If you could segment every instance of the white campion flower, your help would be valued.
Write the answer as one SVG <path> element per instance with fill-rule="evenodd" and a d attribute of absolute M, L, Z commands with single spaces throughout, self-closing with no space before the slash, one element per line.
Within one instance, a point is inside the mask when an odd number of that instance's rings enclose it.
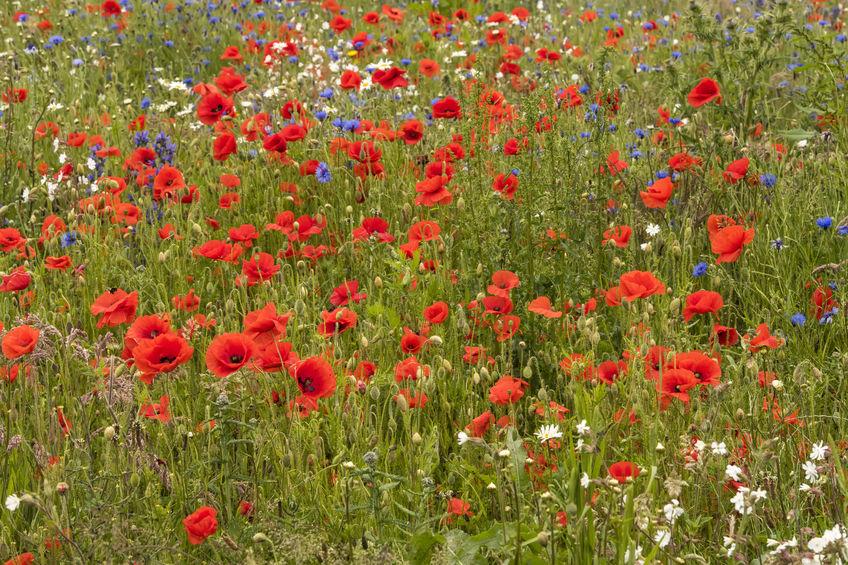
<path fill-rule="evenodd" d="M 810 459 L 814 461 L 822 460 L 826 458 L 828 454 L 829 448 L 824 442 L 817 442 L 812 446 L 812 450 L 810 455 Z"/>
<path fill-rule="evenodd" d="M 725 470 L 725 475 L 730 479 L 738 482 L 742 480 L 742 469 L 736 465 L 728 464 Z"/>
<path fill-rule="evenodd" d="M 735 494 L 731 499 L 737 513 L 741 515 L 749 515 L 753 513 L 755 504 L 756 502 L 767 498 L 767 494 L 765 490 L 760 489 L 756 490 L 752 490 L 747 487 L 740 486 Z"/>
<path fill-rule="evenodd" d="M 806 461 L 802 466 L 805 476 L 806 481 L 812 483 L 817 481 L 819 477 L 819 473 L 816 464 L 812 461 Z"/>
<path fill-rule="evenodd" d="M 846 544 L 846 533 L 844 528 L 840 523 L 829 530 L 827 530 L 819 537 L 812 538 L 808 543 L 808 549 L 819 555 L 826 553 L 836 553 L 843 557 L 848 550 L 848 544 Z M 834 562 L 841 562 L 840 559 Z"/>
<path fill-rule="evenodd" d="M 590 479 L 588 474 L 584 472 L 581 477 L 580 482 L 581 486 L 584 488 L 588 488 L 590 484 Z"/>
<path fill-rule="evenodd" d="M 673 499 L 663 507 L 664 516 L 667 522 L 672 525 L 684 514 L 684 510 L 680 507 L 678 499 Z"/>
<path fill-rule="evenodd" d="M 663 549 L 669 545 L 671 541 L 671 533 L 667 530 L 658 530 L 655 534 L 653 539 L 656 544 L 662 549 Z"/>
<path fill-rule="evenodd" d="M 5 507 L 11 512 L 13 512 L 19 508 L 21 501 L 15 494 L 9 494 L 5 500 Z"/>
<path fill-rule="evenodd" d="M 722 456 L 727 455 L 728 451 L 724 442 L 715 442 L 715 441 L 711 443 L 711 450 L 713 455 L 717 455 Z"/>
<path fill-rule="evenodd" d="M 789 549 L 798 548 L 798 543 L 797 538 L 793 537 L 792 539 L 787 541 L 781 542 L 777 540 L 771 539 L 767 539 L 767 547 L 775 548 L 771 552 L 772 555 L 776 555 L 780 554 Z"/>
<path fill-rule="evenodd" d="M 656 224 L 650 223 L 646 226 L 646 233 L 651 237 L 653 237 L 659 234 L 661 230 L 660 226 Z"/>
<path fill-rule="evenodd" d="M 469 439 L 469 438 L 468 434 L 464 431 L 460 431 L 457 435 L 457 440 L 459 445 L 461 446 L 465 444 Z"/>
<path fill-rule="evenodd" d="M 558 439 L 564 436 L 557 425 L 543 425 L 534 435 L 539 439 L 541 443 L 554 439 Z"/>
<path fill-rule="evenodd" d="M 591 428 L 587 424 L 585 419 L 576 425 L 576 430 L 579 436 L 583 436 L 587 435 L 591 432 Z"/>

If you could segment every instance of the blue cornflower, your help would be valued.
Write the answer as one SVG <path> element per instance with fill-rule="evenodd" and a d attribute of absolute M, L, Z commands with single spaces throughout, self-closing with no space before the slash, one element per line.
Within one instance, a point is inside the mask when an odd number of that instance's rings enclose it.
<path fill-rule="evenodd" d="M 848 236 L 848 225 L 843 225 L 838 227 L 836 231 L 838 235 L 843 236 Z"/>
<path fill-rule="evenodd" d="M 832 226 L 833 220 L 830 216 L 823 217 L 817 218 L 816 223 L 819 228 L 823 230 L 827 230 Z"/>
<path fill-rule="evenodd" d="M 804 325 L 806 321 L 806 316 L 799 312 L 790 317 L 790 321 L 793 326 L 799 327 Z"/>
<path fill-rule="evenodd" d="M 776 185 L 777 179 L 775 175 L 769 173 L 765 173 L 760 176 L 760 180 L 761 184 L 767 188 L 772 188 Z"/>
<path fill-rule="evenodd" d="M 838 314 L 839 310 L 836 306 L 830 310 L 824 313 L 819 320 L 819 324 L 822 325 L 832 323 L 834 317 Z"/>
<path fill-rule="evenodd" d="M 319 162 L 315 172 L 315 176 L 317 181 L 323 184 L 329 183 L 333 179 L 327 164 L 323 162 Z"/>
<path fill-rule="evenodd" d="M 60 239 L 60 247 L 65 248 L 69 247 L 73 245 L 77 242 L 77 232 L 73 231 L 70 231 L 63 233 Z"/>
<path fill-rule="evenodd" d="M 708 270 L 708 266 L 706 262 L 700 262 L 694 266 L 692 273 L 693 277 L 700 277 L 706 274 L 707 270 Z"/>

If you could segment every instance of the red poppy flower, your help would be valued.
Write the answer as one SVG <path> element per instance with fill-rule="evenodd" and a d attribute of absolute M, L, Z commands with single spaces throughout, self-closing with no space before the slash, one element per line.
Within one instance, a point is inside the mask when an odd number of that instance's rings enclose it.
<path fill-rule="evenodd" d="M 547 318 L 560 318 L 563 314 L 563 312 L 553 310 L 550 298 L 546 296 L 542 296 L 535 299 L 528 304 L 528 311 L 538 314 Z"/>
<path fill-rule="evenodd" d="M 708 313 L 715 313 L 724 306 L 722 295 L 716 292 L 707 290 L 699 290 L 687 296 L 683 312 L 684 320 L 688 322 L 693 316 Z"/>
<path fill-rule="evenodd" d="M 403 328 L 404 333 L 400 343 L 401 351 L 406 354 L 415 354 L 419 352 L 427 342 L 427 338 L 417 334 L 407 327 Z"/>
<path fill-rule="evenodd" d="M 171 419 L 171 414 L 169 410 L 169 396 L 163 394 L 160 398 L 158 403 L 148 403 L 141 406 L 140 415 L 141 415 L 148 419 L 157 420 L 163 423 L 168 423 Z"/>
<path fill-rule="evenodd" d="M 451 520 L 454 517 L 471 517 L 474 513 L 469 509 L 471 508 L 469 503 L 455 497 L 448 498 L 447 507 L 447 512 Z"/>
<path fill-rule="evenodd" d="M 171 327 L 167 317 L 158 315 L 147 315 L 136 318 L 127 330 L 124 337 L 124 346 L 128 358 L 130 354 L 138 345 L 144 341 L 151 340 L 159 335 L 171 332 Z"/>
<path fill-rule="evenodd" d="M 199 120 L 206 125 L 215 125 L 224 115 L 232 115 L 234 106 L 232 98 L 228 98 L 217 92 L 211 92 L 202 98 L 198 104 L 197 109 L 197 115 Z"/>
<path fill-rule="evenodd" d="M 418 195 L 415 200 L 415 204 L 430 207 L 437 205 L 449 204 L 452 200 L 452 194 L 445 188 L 450 179 L 446 176 L 435 176 L 416 183 L 416 191 Z"/>
<path fill-rule="evenodd" d="M 480 415 L 472 420 L 472 421 L 466 428 L 471 436 L 476 437 L 483 437 L 488 429 L 495 423 L 495 418 L 491 411 L 487 410 Z"/>
<path fill-rule="evenodd" d="M 206 365 L 210 372 L 220 378 L 226 377 L 240 369 L 249 362 L 255 352 L 255 347 L 252 340 L 246 335 L 239 333 L 225 333 L 215 337 L 208 347 L 206 354 Z"/>
<path fill-rule="evenodd" d="M 214 508 L 207 506 L 202 506 L 194 512 L 186 517 L 182 522 L 188 537 L 188 541 L 193 545 L 198 545 L 217 531 L 218 523 L 216 518 L 217 512 Z"/>
<path fill-rule="evenodd" d="M 701 385 L 707 385 L 715 387 L 719 385 L 722 372 L 719 362 L 715 359 L 699 351 L 690 351 L 676 354 L 667 365 L 671 368 L 676 369 L 684 369 L 692 372 Z"/>
<path fill-rule="evenodd" d="M 600 363 L 595 369 L 595 375 L 601 382 L 610 385 L 627 372 L 627 364 L 623 361 L 619 361 L 617 362 L 608 360 Z"/>
<path fill-rule="evenodd" d="M 252 257 L 250 260 L 243 260 L 242 265 L 242 277 L 240 281 L 245 280 L 248 286 L 254 286 L 262 282 L 269 281 L 280 271 L 281 266 L 276 264 L 273 256 L 264 252 L 260 252 Z"/>
<path fill-rule="evenodd" d="M 664 410 L 673 399 L 679 400 L 685 404 L 689 402 L 690 398 L 687 391 L 700 384 L 698 379 L 692 371 L 680 368 L 670 368 L 661 372 L 659 379 L 656 385 L 657 390 L 661 395 L 661 406 Z"/>
<path fill-rule="evenodd" d="M 327 360 L 320 356 L 314 356 L 305 359 L 295 366 L 293 372 L 293 376 L 297 382 L 297 386 L 304 396 L 314 399 L 327 397 L 332 395 L 336 388 L 336 377 L 331 366 Z"/>
<path fill-rule="evenodd" d="M 734 161 L 728 165 L 726 169 L 722 174 L 724 180 L 731 184 L 735 184 L 746 177 L 749 166 L 749 159 L 745 157 Z"/>
<path fill-rule="evenodd" d="M 263 308 L 252 311 L 245 315 L 243 323 L 244 329 L 243 333 L 253 341 L 258 347 L 262 348 L 275 341 L 280 337 L 285 338 L 286 334 L 287 325 L 291 317 L 291 313 L 278 314 L 274 303 L 268 303 Z"/>
<path fill-rule="evenodd" d="M 673 171 L 682 172 L 696 166 L 700 166 L 702 163 L 702 159 L 691 155 L 685 152 L 674 154 L 668 161 L 668 165 Z"/>
<path fill-rule="evenodd" d="M 755 234 L 754 227 L 746 230 L 744 226 L 733 225 L 719 229 L 709 235 L 712 253 L 717 254 L 716 264 L 735 262 L 741 255 L 744 246 L 752 242 Z"/>
<path fill-rule="evenodd" d="M 385 219 L 378 217 L 369 217 L 362 220 L 361 225 L 352 231 L 352 236 L 355 241 L 364 241 L 369 239 L 373 239 L 380 242 L 387 243 L 394 241 L 394 236 L 387 232 L 388 228 L 388 223 Z"/>
<path fill-rule="evenodd" d="M 687 102 L 694 108 L 698 108 L 712 101 L 716 101 L 720 105 L 722 98 L 718 83 L 714 80 L 710 78 L 702 78 L 699 82 L 690 92 L 687 97 Z"/>
<path fill-rule="evenodd" d="M 645 298 L 657 294 L 664 294 L 666 290 L 664 284 L 657 279 L 652 273 L 644 271 L 630 271 L 620 276 L 618 289 L 620 298 L 629 302 L 641 298 Z"/>
<path fill-rule="evenodd" d="M 12 270 L 9 274 L 2 277 L 2 282 L 0 282 L 0 292 L 18 292 L 27 289 L 32 281 L 32 277 L 22 265 Z"/>
<path fill-rule="evenodd" d="M 610 243 L 614 244 L 616 247 L 623 248 L 627 247 L 630 238 L 632 234 L 632 228 L 629 226 L 623 225 L 625 226 L 617 226 L 604 231 L 602 244 L 606 245 Z"/>
<path fill-rule="evenodd" d="M 252 360 L 252 368 L 256 371 L 269 373 L 281 371 L 285 367 L 288 371 L 295 365 L 300 362 L 298 355 L 292 351 L 292 344 L 284 341 L 270 341 L 258 346 L 258 349 Z"/>
<path fill-rule="evenodd" d="M 358 292 L 359 283 L 356 279 L 351 281 L 346 281 L 334 289 L 330 297 L 330 303 L 335 307 L 345 306 L 351 302 L 358 303 L 367 298 L 367 294 Z"/>
<path fill-rule="evenodd" d="M 518 401 L 523 397 L 525 390 L 529 385 L 526 381 L 520 379 L 516 379 L 509 375 L 504 375 L 489 389 L 489 400 L 496 405 L 502 405 L 511 404 Z"/>
<path fill-rule="evenodd" d="M 50 256 L 45 258 L 45 268 L 49 270 L 66 270 L 72 267 L 73 263 L 68 255 L 65 255 L 60 257 L 56 257 Z"/>
<path fill-rule="evenodd" d="M 429 366 L 421 365 L 414 356 L 411 356 L 397 363 L 395 367 L 395 380 L 399 383 L 405 380 L 416 380 L 420 377 L 428 377 L 430 373 L 430 369 Z"/>
<path fill-rule="evenodd" d="M 321 315 L 323 320 L 318 326 L 318 333 L 325 337 L 331 337 L 336 334 L 340 334 L 356 326 L 357 322 L 357 317 L 356 313 L 346 308 L 342 307 L 332 311 L 322 311 Z"/>
<path fill-rule="evenodd" d="M 340 87 L 344 90 L 359 90 L 361 82 L 361 78 L 358 73 L 352 70 L 347 70 L 342 73 L 340 80 Z"/>
<path fill-rule="evenodd" d="M 21 325 L 10 330 L 3 336 L 1 345 L 2 351 L 5 357 L 10 360 L 16 359 L 32 352 L 35 348 L 38 342 L 40 335 L 40 330 L 32 326 L 26 325 Z"/>
<path fill-rule="evenodd" d="M 462 114 L 460 104 L 456 99 L 450 96 L 446 96 L 435 103 L 432 108 L 434 118 L 451 119 L 460 119 Z"/>
<path fill-rule="evenodd" d="M 132 352 L 135 365 L 142 373 L 141 381 L 151 384 L 154 376 L 170 372 L 190 359 L 194 350 L 184 338 L 174 333 L 162 333 L 152 339 L 144 340 L 135 347 Z"/>
<path fill-rule="evenodd" d="M 406 145 L 413 145 L 418 143 L 423 138 L 424 126 L 419 120 L 408 120 L 401 124 L 399 131 L 400 136 Z"/>
<path fill-rule="evenodd" d="M 392 67 L 386 70 L 380 69 L 376 70 L 372 75 L 372 81 L 387 90 L 406 87 L 409 83 L 405 77 L 405 71 L 397 67 Z"/>
<path fill-rule="evenodd" d="M 739 332 L 734 328 L 716 324 L 713 328 L 711 339 L 715 338 L 716 341 L 722 346 L 727 347 L 735 345 L 739 342 Z"/>
<path fill-rule="evenodd" d="M 770 331 L 767 324 L 763 323 L 758 325 L 756 335 L 752 337 L 746 335 L 745 338 L 749 340 L 749 350 L 752 352 L 757 352 L 766 349 L 776 349 L 780 347 L 785 343 L 784 339 L 771 335 Z"/>
<path fill-rule="evenodd" d="M 634 463 L 627 461 L 619 461 L 609 466 L 608 471 L 610 477 L 611 477 L 621 484 L 625 483 L 629 480 L 636 479 L 640 473 L 639 467 Z"/>
<path fill-rule="evenodd" d="M 237 144 L 235 136 L 229 132 L 225 132 L 215 138 L 213 145 L 213 159 L 217 161 L 226 161 L 230 155 L 237 153 Z"/>
<path fill-rule="evenodd" d="M 105 292 L 98 297 L 90 307 L 91 315 L 100 316 L 97 325 L 98 329 L 107 325 L 112 327 L 131 322 L 135 319 L 136 312 L 138 305 L 138 291 L 128 293 L 121 289 L 113 289 Z"/>
<path fill-rule="evenodd" d="M 448 318 L 449 312 L 449 307 L 447 303 L 442 301 L 438 301 L 425 308 L 423 312 L 424 317 L 430 324 L 441 324 Z"/>
<path fill-rule="evenodd" d="M 640 196 L 645 206 L 651 209 L 661 209 L 665 208 L 672 194 L 674 187 L 670 177 L 665 177 L 654 182 L 648 187 L 646 191 L 641 191 Z"/>

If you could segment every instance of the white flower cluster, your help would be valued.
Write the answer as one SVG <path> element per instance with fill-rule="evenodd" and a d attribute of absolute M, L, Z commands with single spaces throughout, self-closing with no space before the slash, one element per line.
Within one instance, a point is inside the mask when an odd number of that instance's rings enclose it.
<path fill-rule="evenodd" d="M 816 442 L 813 446 L 808 460 L 802 464 L 802 468 L 806 482 L 799 487 L 802 492 L 810 492 L 815 484 L 819 482 L 820 477 L 819 468 L 816 462 L 824 460 L 827 456 L 829 449 L 827 445 L 822 442 Z"/>
<path fill-rule="evenodd" d="M 747 487 L 739 486 L 736 493 L 730 500 L 734 505 L 736 512 L 743 516 L 752 514 L 756 503 L 767 498 L 767 492 L 761 489 L 753 490 Z"/>

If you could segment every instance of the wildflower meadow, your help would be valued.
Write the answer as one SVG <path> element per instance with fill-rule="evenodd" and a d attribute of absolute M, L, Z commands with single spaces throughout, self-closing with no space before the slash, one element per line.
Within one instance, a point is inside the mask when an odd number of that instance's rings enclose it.
<path fill-rule="evenodd" d="M 0 563 L 401 563 L 424 564 L 662 563 L 825 564 L 848 562 L 848 187 L 848 12 L 839 0 L 411 0 L 388 4 L 364 0 L 3 0 L 0 4 L 0 520 Z"/>

